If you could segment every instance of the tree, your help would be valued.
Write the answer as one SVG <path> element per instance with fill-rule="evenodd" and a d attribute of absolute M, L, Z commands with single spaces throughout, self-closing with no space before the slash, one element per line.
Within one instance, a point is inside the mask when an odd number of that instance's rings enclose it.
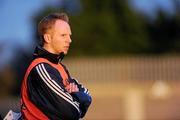
<path fill-rule="evenodd" d="M 159 10 L 157 19 L 152 23 L 147 23 L 147 27 L 149 32 L 149 34 L 151 41 L 151 47 L 152 53 L 167 53 L 171 52 L 176 53 L 180 51 L 180 22 L 179 15 L 177 14 L 173 15 L 175 16 L 169 17 L 165 14 L 167 13 L 165 13 L 160 10 Z"/>
<path fill-rule="evenodd" d="M 142 53 L 149 50 L 149 43 L 148 39 L 143 20 L 134 13 L 130 9 L 126 0 L 117 1 L 101 0 L 95 1 L 97 0 L 88 0 L 84 1 L 81 1 L 82 5 L 82 9 L 81 13 L 75 14 L 70 14 L 70 20 L 72 28 L 73 33 L 72 37 L 73 43 L 72 47 L 69 54 L 76 55 L 102 55 L 117 54 L 138 53 Z M 36 17 L 35 21 L 39 21 L 41 17 L 50 12 L 55 11 L 65 11 L 66 9 L 62 7 L 61 9 L 48 8 Z"/>
<path fill-rule="evenodd" d="M 143 20 L 139 17 L 129 8 L 128 3 L 124 0 L 119 1 L 99 0 L 98 1 L 86 0 L 87 1 L 82 1 L 83 6 L 83 10 L 81 14 L 81 15 L 72 17 L 72 27 L 76 33 L 73 37 L 75 40 L 74 44 L 77 44 L 73 46 L 73 47 L 77 53 L 94 55 L 95 54 L 116 54 L 139 53 L 143 52 L 148 51 L 149 43 L 146 31 L 144 30 L 145 28 Z"/>

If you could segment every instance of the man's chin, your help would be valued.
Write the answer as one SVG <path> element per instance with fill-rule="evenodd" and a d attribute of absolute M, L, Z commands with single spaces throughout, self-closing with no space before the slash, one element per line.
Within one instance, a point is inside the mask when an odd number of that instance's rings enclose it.
<path fill-rule="evenodd" d="M 65 54 L 63 55 L 67 55 L 68 52 L 66 51 L 62 52 Z"/>

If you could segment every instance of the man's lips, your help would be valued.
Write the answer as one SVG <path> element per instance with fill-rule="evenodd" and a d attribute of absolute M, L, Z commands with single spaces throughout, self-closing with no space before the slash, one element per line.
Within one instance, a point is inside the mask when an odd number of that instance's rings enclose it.
<path fill-rule="evenodd" d="M 70 46 L 66 46 L 63 48 L 68 49 L 69 49 Z"/>

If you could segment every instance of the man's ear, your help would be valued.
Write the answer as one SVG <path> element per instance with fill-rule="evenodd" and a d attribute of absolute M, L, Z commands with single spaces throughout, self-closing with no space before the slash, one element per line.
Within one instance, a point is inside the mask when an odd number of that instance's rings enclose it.
<path fill-rule="evenodd" d="M 50 34 L 47 34 L 47 33 L 43 35 L 44 39 L 44 40 L 46 43 L 50 43 L 51 42 L 51 38 Z"/>

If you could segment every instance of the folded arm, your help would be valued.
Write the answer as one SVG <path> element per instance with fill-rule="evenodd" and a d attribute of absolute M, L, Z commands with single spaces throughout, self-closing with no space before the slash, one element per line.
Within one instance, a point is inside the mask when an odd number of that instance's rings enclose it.
<path fill-rule="evenodd" d="M 75 92 L 72 92 L 71 94 L 75 100 L 76 100 L 80 103 L 79 107 L 81 111 L 81 116 L 80 116 L 81 118 L 84 117 L 92 101 L 92 98 L 89 93 L 89 90 L 86 88 L 76 80 L 74 79 L 71 79 L 69 80 L 71 84 L 72 83 L 76 85 L 77 85 L 79 91 Z"/>
<path fill-rule="evenodd" d="M 64 85 L 63 84 L 63 80 L 61 76 L 57 70 L 52 67 L 48 64 L 44 63 L 40 63 L 42 64 L 39 64 L 33 69 L 28 78 L 28 94 L 31 101 L 46 115 L 51 119 L 69 119 L 78 120 L 81 115 L 81 111 L 80 106 L 78 101 L 74 99 L 70 93 L 66 90 Z"/>

